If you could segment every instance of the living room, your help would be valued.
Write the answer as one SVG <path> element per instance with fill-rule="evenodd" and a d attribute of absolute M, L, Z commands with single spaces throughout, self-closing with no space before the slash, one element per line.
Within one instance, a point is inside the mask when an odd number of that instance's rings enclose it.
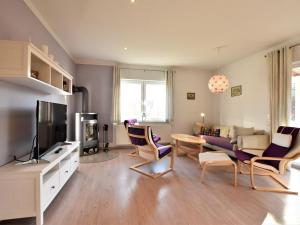
<path fill-rule="evenodd" d="M 0 122 L 0 195 L 2 200 L 0 206 L 0 224 L 48 224 L 284 224 L 300 224 L 300 218 L 296 212 L 300 199 L 297 194 L 300 186 L 297 182 L 300 175 L 296 140 L 299 126 L 300 56 L 300 35 L 298 7 L 300 3 L 294 0 L 282 1 L 251 1 L 242 3 L 238 0 L 222 1 L 159 1 L 135 0 L 116 1 L 22 0 L 0 0 Z M 66 113 L 60 133 L 65 144 L 49 146 L 42 157 L 42 139 L 50 140 L 40 134 L 41 123 L 40 119 L 48 107 L 60 107 Z M 231 167 L 238 169 L 259 166 L 257 162 L 242 159 L 242 149 L 256 157 L 266 156 L 276 160 L 283 160 L 276 166 L 276 175 L 268 173 L 278 184 L 268 177 L 255 176 L 234 172 Z M 82 147 L 82 141 L 77 140 L 77 115 L 95 113 L 98 134 L 96 148 Z M 149 150 L 140 145 L 141 133 L 133 133 L 142 128 L 145 141 L 155 153 L 154 163 L 149 165 Z M 58 191 L 44 194 L 44 184 L 51 189 L 57 189 L 50 181 L 59 170 L 71 175 L 59 174 Z M 287 149 L 286 157 L 263 153 L 270 152 L 275 143 Z M 211 138 L 226 138 L 231 149 L 227 149 L 211 143 Z M 286 86 L 282 87 L 273 80 L 277 73 Z M 223 80 L 218 87 L 214 86 L 214 75 Z M 124 120 L 129 120 L 130 124 L 124 128 Z M 42 76 L 47 69 L 49 77 Z M 66 160 L 71 161 L 68 170 Z M 45 201 L 47 194 L 53 196 Z M 39 178 L 32 178 L 33 172 Z M 213 162 L 207 170 L 208 162 Z"/>

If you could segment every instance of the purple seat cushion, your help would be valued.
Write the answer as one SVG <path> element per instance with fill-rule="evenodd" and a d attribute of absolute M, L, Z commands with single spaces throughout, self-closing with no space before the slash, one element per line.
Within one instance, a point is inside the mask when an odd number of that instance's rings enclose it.
<path fill-rule="evenodd" d="M 237 159 L 242 162 L 246 161 L 250 161 L 252 158 L 257 156 L 258 155 L 254 155 L 240 150 L 236 150 L 235 153 Z M 256 162 L 272 166 L 275 168 L 276 168 L 273 164 L 272 162 L 277 162 L 275 161 L 261 160 L 257 160 Z"/>
<path fill-rule="evenodd" d="M 156 144 L 157 147 L 162 149 L 159 149 L 159 158 L 162 158 L 171 152 L 172 148 L 171 146 L 164 146 L 160 144 Z"/>
<path fill-rule="evenodd" d="M 257 156 L 240 150 L 237 150 L 233 153 L 235 153 L 237 159 L 242 162 L 249 160 L 250 161 L 253 157 Z"/>
<path fill-rule="evenodd" d="M 153 135 L 153 141 L 156 143 L 160 141 L 161 139 L 159 136 L 155 135 Z"/>
<path fill-rule="evenodd" d="M 230 143 L 231 139 L 230 138 L 218 137 L 205 135 L 201 135 L 202 138 L 206 140 L 206 142 L 212 145 L 213 145 L 227 149 L 232 151 L 233 149 L 233 144 Z"/>

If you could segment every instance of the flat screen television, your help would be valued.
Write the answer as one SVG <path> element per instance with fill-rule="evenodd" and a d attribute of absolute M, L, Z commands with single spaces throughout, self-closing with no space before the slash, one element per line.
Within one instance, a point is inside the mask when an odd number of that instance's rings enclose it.
<path fill-rule="evenodd" d="M 67 106 L 63 104 L 60 104 L 42 101 L 37 101 L 36 116 L 36 128 L 37 132 L 36 137 L 36 146 L 34 150 L 34 159 L 38 159 L 53 149 L 61 144 L 66 141 L 67 131 Z"/>

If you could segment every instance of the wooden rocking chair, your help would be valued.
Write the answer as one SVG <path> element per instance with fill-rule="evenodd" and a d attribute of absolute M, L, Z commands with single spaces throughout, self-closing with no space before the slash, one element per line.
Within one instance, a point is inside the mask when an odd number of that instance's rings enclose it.
<path fill-rule="evenodd" d="M 138 125 L 138 123 L 137 119 L 127 119 L 129 120 L 124 120 L 124 126 L 128 134 L 128 126 L 137 125 Z M 129 153 L 128 156 L 130 156 L 134 157 L 138 156 L 138 152 L 136 147 L 135 145 L 135 150 Z M 162 139 L 159 136 L 155 135 L 153 135 L 153 140 L 156 144 L 157 143 Z"/>
<path fill-rule="evenodd" d="M 130 169 L 152 178 L 157 178 L 173 170 L 174 160 L 174 154 L 173 147 L 170 145 L 165 146 L 158 144 L 154 142 L 151 128 L 150 126 L 128 125 L 128 134 L 132 144 L 136 146 L 138 156 L 146 160 L 146 161 L 130 167 Z M 171 158 L 170 160 L 168 169 L 162 172 L 156 173 L 148 173 L 140 169 L 139 167 L 149 164 L 155 161 L 158 161 L 171 154 Z"/>
<path fill-rule="evenodd" d="M 298 194 L 298 192 L 290 190 L 288 186 L 279 176 L 284 174 L 287 168 L 288 163 L 300 157 L 300 138 L 297 138 L 299 132 L 299 128 L 289 127 L 284 127 L 282 126 L 278 128 L 277 133 L 292 135 L 291 143 L 289 147 L 285 146 L 281 146 L 272 142 L 267 149 L 263 152 L 262 156 L 257 156 L 243 151 L 242 149 L 235 151 L 236 156 L 238 160 L 238 166 L 240 173 L 250 175 L 251 187 L 256 190 L 261 191 L 275 192 L 291 194 Z M 282 186 L 282 188 L 260 187 L 255 185 L 255 175 L 264 176 L 269 176 L 275 181 Z M 244 171 L 242 167 L 245 165 L 247 165 L 249 171 Z"/>

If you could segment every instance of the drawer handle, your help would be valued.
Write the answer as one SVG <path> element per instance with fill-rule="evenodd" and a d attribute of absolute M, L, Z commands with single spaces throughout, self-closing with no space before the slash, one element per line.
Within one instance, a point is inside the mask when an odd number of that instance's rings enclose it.
<path fill-rule="evenodd" d="M 55 189 L 55 186 L 51 186 L 51 189 Z"/>
<path fill-rule="evenodd" d="M 68 173 L 70 171 L 66 170 L 65 173 Z"/>
<path fill-rule="evenodd" d="M 76 161 L 78 160 L 74 161 L 76 163 L 79 161 Z"/>

